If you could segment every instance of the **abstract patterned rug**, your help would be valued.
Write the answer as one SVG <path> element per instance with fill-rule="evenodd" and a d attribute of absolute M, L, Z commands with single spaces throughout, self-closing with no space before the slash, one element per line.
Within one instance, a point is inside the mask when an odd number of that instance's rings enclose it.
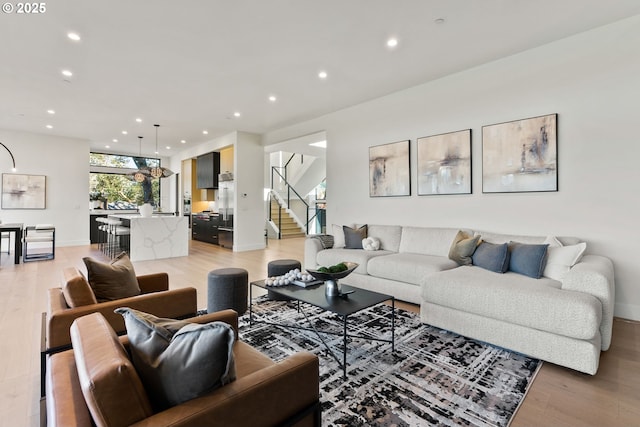
<path fill-rule="evenodd" d="M 323 426 L 415 426 L 430 425 L 507 426 L 529 387 L 541 363 L 537 360 L 420 323 L 419 315 L 396 308 L 395 346 L 396 352 L 391 354 L 391 344 L 356 338 L 348 340 L 347 381 L 343 379 L 342 370 L 313 332 L 258 323 L 249 328 L 249 312 L 239 319 L 241 338 L 277 361 L 301 350 L 311 351 L 320 357 L 320 380 Z M 349 333 L 390 339 L 390 306 L 379 305 L 363 311 L 349 318 Z M 261 296 L 253 306 L 255 318 L 280 323 L 308 326 L 307 320 L 297 312 L 295 303 L 272 301 Z M 319 330 L 343 331 L 340 317 L 304 304 L 304 311 Z M 342 337 L 323 334 L 323 338 L 341 358 Z"/>

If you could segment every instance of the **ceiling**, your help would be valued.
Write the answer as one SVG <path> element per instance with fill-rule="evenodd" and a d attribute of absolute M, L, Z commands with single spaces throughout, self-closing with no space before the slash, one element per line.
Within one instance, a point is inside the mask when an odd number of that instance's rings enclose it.
<path fill-rule="evenodd" d="M 39 14 L 0 13 L 0 128 L 85 139 L 94 151 L 139 153 L 139 136 L 143 136 L 142 154 L 152 154 L 155 147 L 155 124 L 159 124 L 159 155 L 169 156 L 184 148 L 236 130 L 263 133 L 356 104 L 640 13 L 639 0 L 412 0 L 208 0 L 174 1 L 160 0 L 115 0 L 103 1 L 69 0 L 46 3 L 46 12 Z M 389 37 L 396 37 L 399 43 L 395 49 L 385 46 Z M 79 33 L 81 41 L 72 41 L 66 36 L 69 31 Z M 71 78 L 61 75 L 63 69 L 73 71 Z M 323 81 L 317 74 L 323 70 L 329 74 Z M 267 98 L 272 94 L 278 98 L 274 103 Z"/>

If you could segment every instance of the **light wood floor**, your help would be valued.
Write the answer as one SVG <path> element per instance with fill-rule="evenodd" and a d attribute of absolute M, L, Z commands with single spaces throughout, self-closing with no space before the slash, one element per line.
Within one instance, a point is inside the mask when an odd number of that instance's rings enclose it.
<path fill-rule="evenodd" d="M 600 370 L 596 376 L 590 376 L 548 363 L 544 364 L 513 421 L 511 426 L 640 426 L 640 323 L 616 319 L 614 325 L 613 346 L 601 356 Z M 62 268 L 73 266 L 84 269 L 82 257 L 89 256 L 106 260 L 96 247 L 80 246 L 57 248 L 55 260 L 13 265 L 12 258 L 5 253 L 1 255 L 0 278 L 0 335 L 2 350 L 0 354 L 0 427 L 39 426 L 39 359 L 40 315 L 46 308 L 46 288 L 59 286 Z M 194 285 L 198 290 L 198 306 L 206 309 L 206 293 L 207 273 L 212 269 L 224 267 L 241 267 L 248 270 L 250 281 L 265 278 L 267 261 L 284 258 L 303 259 L 303 238 L 278 241 L 270 240 L 268 249 L 237 253 L 208 244 L 194 241 L 190 242 L 190 256 L 166 260 L 134 262 L 136 273 L 141 274 L 164 271 L 169 273 L 172 288 Z M 402 308 L 418 312 L 418 307 L 403 303 Z"/>

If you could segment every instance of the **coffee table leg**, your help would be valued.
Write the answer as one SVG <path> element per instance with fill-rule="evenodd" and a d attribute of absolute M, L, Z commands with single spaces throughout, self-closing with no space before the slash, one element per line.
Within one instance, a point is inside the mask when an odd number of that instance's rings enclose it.
<path fill-rule="evenodd" d="M 253 285 L 251 284 L 249 284 L 249 299 L 250 325 L 249 325 L 251 328 L 253 319 L 252 306 L 253 302 L 252 293 Z"/>
<path fill-rule="evenodd" d="M 391 311 L 392 319 L 392 341 L 391 339 L 392 347 L 392 353 L 395 352 L 395 298 L 392 298 L 392 313 Z"/>
<path fill-rule="evenodd" d="M 347 375 L 347 320 L 348 316 L 344 316 L 343 329 L 343 351 L 344 349 L 343 356 L 343 377 L 346 381 Z"/>

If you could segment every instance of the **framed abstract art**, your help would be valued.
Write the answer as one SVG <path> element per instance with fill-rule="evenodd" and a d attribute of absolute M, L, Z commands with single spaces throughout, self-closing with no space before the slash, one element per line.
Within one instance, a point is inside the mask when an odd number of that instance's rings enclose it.
<path fill-rule="evenodd" d="M 557 155 L 557 113 L 542 116 L 485 126 L 482 127 L 482 161 L 483 193 L 526 192 L 545 192 L 558 190 Z"/>
<path fill-rule="evenodd" d="M 410 141 L 406 140 L 398 142 L 369 147 L 369 191 L 370 197 L 403 196 L 408 196 L 411 194 L 410 181 Z"/>
<path fill-rule="evenodd" d="M 417 143 L 418 195 L 461 194 L 470 194 L 472 190 L 471 184 L 472 180 L 471 167 L 471 129 L 418 138 Z"/>

